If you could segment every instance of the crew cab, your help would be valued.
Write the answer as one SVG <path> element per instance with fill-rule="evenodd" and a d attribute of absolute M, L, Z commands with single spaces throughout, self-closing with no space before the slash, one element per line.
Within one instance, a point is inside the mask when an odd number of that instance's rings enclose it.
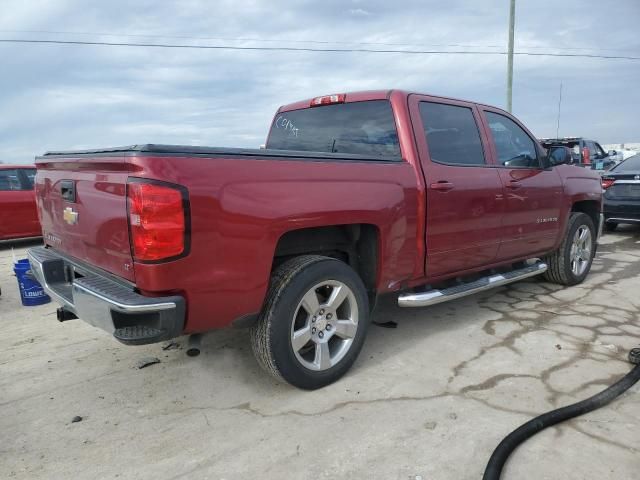
<path fill-rule="evenodd" d="M 540 274 L 550 281 L 570 286 L 582 282 L 590 269 L 601 224 L 602 191 L 597 173 L 568 165 L 571 153 L 563 146 L 545 152 L 532 134 L 515 117 L 498 108 L 462 100 L 392 90 L 334 94 L 293 103 L 277 109 L 263 150 L 142 144 L 127 147 L 49 153 L 37 158 L 36 190 L 46 245 L 29 250 L 33 271 L 49 294 L 60 303 L 59 320 L 80 318 L 103 329 L 125 344 L 145 344 L 230 326 L 250 328 L 253 353 L 267 372 L 300 388 L 315 389 L 339 379 L 355 361 L 366 336 L 371 310 L 380 294 L 397 294 L 400 307 L 423 307 Z"/>
<path fill-rule="evenodd" d="M 41 229 L 38 217 L 33 182 L 36 172 L 35 165 L 25 165 L 4 164 L 0 166 L 0 240 L 5 240 L 30 237 L 36 237 L 41 235 Z"/>

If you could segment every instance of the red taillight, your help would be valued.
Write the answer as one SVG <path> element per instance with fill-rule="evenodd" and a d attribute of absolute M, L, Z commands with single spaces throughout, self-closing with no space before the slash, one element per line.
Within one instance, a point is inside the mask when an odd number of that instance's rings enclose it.
<path fill-rule="evenodd" d="M 590 164 L 590 152 L 588 147 L 583 147 L 582 152 L 582 160 L 583 164 Z"/>
<path fill-rule="evenodd" d="M 310 103 L 310 107 L 325 105 L 344 103 L 346 99 L 346 94 L 335 94 L 313 98 Z"/>
<path fill-rule="evenodd" d="M 162 184 L 138 182 L 129 182 L 128 187 L 128 207 L 132 249 L 134 258 L 143 261 L 156 261 L 178 256 L 185 252 L 186 223 L 186 214 L 183 193 L 180 189 Z"/>
<path fill-rule="evenodd" d="M 607 189 L 612 186 L 615 182 L 615 179 L 611 178 L 602 178 L 601 181 L 602 188 L 606 190 Z"/>

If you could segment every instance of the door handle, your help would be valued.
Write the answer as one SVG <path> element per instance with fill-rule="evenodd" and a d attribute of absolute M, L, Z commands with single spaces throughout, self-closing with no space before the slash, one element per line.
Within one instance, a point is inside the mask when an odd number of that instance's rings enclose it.
<path fill-rule="evenodd" d="M 434 190 L 446 192 L 454 188 L 454 185 L 448 181 L 444 180 L 442 180 L 437 182 L 430 185 L 430 188 Z"/>
<path fill-rule="evenodd" d="M 517 189 L 521 187 L 522 185 L 519 181 L 515 180 L 510 180 L 509 183 L 506 184 L 506 187 L 512 189 Z"/>

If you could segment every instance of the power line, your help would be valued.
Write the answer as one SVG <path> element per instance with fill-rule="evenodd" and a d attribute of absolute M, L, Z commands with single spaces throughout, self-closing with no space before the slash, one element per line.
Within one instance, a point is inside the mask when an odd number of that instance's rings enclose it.
<path fill-rule="evenodd" d="M 386 42 L 360 42 L 316 40 L 286 39 L 282 39 L 247 37 L 223 37 L 172 35 L 142 34 L 129 34 L 98 32 L 81 32 L 42 30 L 0 30 L 0 33 L 30 33 L 41 34 L 97 36 L 137 38 L 169 38 L 202 41 L 217 40 L 237 42 L 265 42 L 311 44 L 332 45 L 366 45 L 416 47 L 420 48 L 429 47 L 485 48 L 504 48 L 504 45 L 480 44 L 461 44 L 457 43 L 443 44 L 394 43 Z M 552 48 L 555 50 L 580 51 L 582 50 L 595 51 L 625 52 L 630 50 L 618 49 L 609 49 L 586 47 L 554 47 L 530 45 L 523 44 L 519 46 L 529 49 L 541 49 Z"/>
<path fill-rule="evenodd" d="M 471 50 L 464 51 L 456 50 L 402 50 L 398 49 L 334 48 L 288 47 L 284 47 L 209 45 L 200 45 L 153 43 L 107 42 L 91 41 L 21 39 L 0 39 L 0 43 L 47 44 L 96 46 L 161 48 L 184 49 L 230 50 L 253 51 L 325 52 L 338 53 L 367 53 L 430 54 L 475 55 L 508 55 L 506 51 L 493 51 Z M 514 52 L 514 55 L 524 56 L 555 57 L 590 58 L 605 59 L 640 60 L 640 57 L 621 55 L 604 55 L 569 53 L 535 52 Z"/>

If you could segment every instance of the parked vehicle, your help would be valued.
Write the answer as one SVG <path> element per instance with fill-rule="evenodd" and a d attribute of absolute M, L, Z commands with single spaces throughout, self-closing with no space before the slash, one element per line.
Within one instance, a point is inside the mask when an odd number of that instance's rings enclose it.
<path fill-rule="evenodd" d="M 329 95 L 282 106 L 274 116 L 265 149 L 238 149 L 160 145 L 145 145 L 75 152 L 50 152 L 37 159 L 37 193 L 46 246 L 29 250 L 29 257 L 44 288 L 63 306 L 57 311 L 60 321 L 78 317 L 107 331 L 125 344 L 145 344 L 228 326 L 250 327 L 252 347 L 260 364 L 273 375 L 303 389 L 316 389 L 337 380 L 351 367 L 363 344 L 369 323 L 369 315 L 378 295 L 395 292 L 401 307 L 428 306 L 542 273 L 550 281 L 569 286 L 583 281 L 590 269 L 601 219 L 601 185 L 597 173 L 566 165 L 571 158 L 566 147 L 551 148 L 547 156 L 532 134 L 515 118 L 499 108 L 464 101 L 393 90 Z"/>
<path fill-rule="evenodd" d="M 22 165 L 0 164 L 0 240 L 4 240 L 27 237 L 36 237 L 41 235 L 41 229 L 38 217 L 34 191 L 34 179 L 36 171 L 35 165 Z"/>
<path fill-rule="evenodd" d="M 636 155 L 628 158 L 608 172 L 602 178 L 602 186 L 604 190 L 604 208 L 605 226 L 607 230 L 612 231 L 616 229 L 619 224 L 640 224 L 640 155 Z"/>
<path fill-rule="evenodd" d="M 618 152 L 611 150 L 605 153 L 604 149 L 597 142 L 579 137 L 564 137 L 566 138 L 543 139 L 540 140 L 545 149 L 551 146 L 564 146 L 571 149 L 572 152 L 573 164 L 591 168 L 595 170 L 605 171 L 615 166 L 618 162 Z"/>

